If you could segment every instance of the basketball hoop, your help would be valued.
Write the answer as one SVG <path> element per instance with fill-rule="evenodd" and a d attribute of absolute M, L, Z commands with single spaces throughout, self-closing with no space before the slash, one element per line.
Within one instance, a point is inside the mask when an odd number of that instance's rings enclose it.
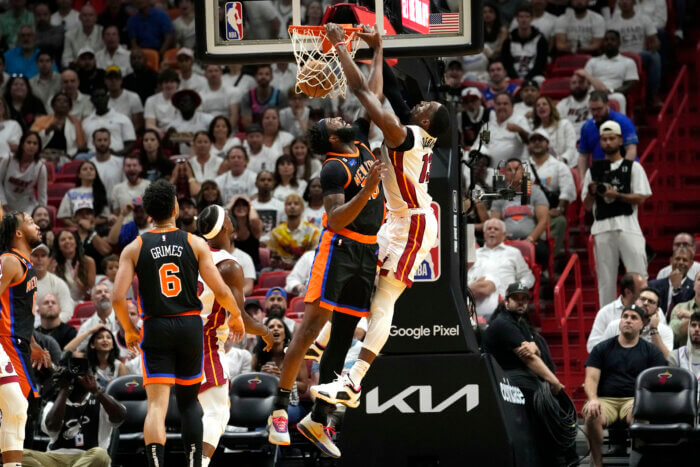
<path fill-rule="evenodd" d="M 292 44 L 294 56 L 297 64 L 297 71 L 295 91 L 298 95 L 303 92 L 301 86 L 311 86 L 321 90 L 316 96 L 333 98 L 339 96 L 346 97 L 347 82 L 338 58 L 334 45 L 328 40 L 324 26 L 291 25 L 288 29 Z M 345 31 L 345 43 L 350 56 L 354 58 L 359 40 L 357 33 L 363 29 L 345 25 L 341 25 Z M 320 62 L 322 67 L 315 66 L 313 75 L 302 73 L 306 64 Z"/>

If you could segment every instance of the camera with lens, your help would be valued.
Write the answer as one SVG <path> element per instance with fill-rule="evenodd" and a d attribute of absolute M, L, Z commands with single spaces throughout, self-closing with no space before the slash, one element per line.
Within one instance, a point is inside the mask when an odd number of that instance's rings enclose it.
<path fill-rule="evenodd" d="M 73 386 L 76 378 L 87 374 L 89 370 L 89 364 L 87 359 L 74 357 L 72 351 L 65 351 L 52 376 L 53 383 L 59 387 Z"/>
<path fill-rule="evenodd" d="M 595 188 L 594 193 L 602 197 L 609 189 L 616 189 L 613 184 L 610 183 L 610 161 L 606 160 L 597 160 L 599 161 L 594 161 L 590 169 L 592 182 L 595 184 Z"/>

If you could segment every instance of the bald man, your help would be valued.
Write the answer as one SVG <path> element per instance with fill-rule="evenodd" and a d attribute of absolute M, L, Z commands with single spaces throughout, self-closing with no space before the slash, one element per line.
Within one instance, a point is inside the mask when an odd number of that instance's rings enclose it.
<path fill-rule="evenodd" d="M 77 73 L 72 70 L 66 70 L 61 73 L 61 90 L 71 98 L 72 103 L 72 107 L 70 111 L 70 115 L 79 119 L 82 120 L 94 111 L 94 107 L 88 95 L 81 93 L 79 89 L 80 81 Z M 50 101 L 45 104 L 47 109 L 51 109 Z"/>

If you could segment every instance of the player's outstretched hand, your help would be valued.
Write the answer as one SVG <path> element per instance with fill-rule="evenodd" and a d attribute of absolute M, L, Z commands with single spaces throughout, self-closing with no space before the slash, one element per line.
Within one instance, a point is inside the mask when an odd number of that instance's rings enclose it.
<path fill-rule="evenodd" d="M 370 170 L 367 176 L 366 180 L 365 185 L 367 189 L 373 192 L 377 187 L 383 178 L 387 171 L 386 164 L 379 161 L 375 161 Z"/>
<path fill-rule="evenodd" d="M 139 354 L 139 344 L 141 340 L 141 336 L 139 331 L 135 329 L 125 330 L 125 339 L 128 349 L 136 354 Z"/>
<path fill-rule="evenodd" d="M 239 315 L 236 317 L 231 317 L 228 322 L 229 329 L 230 333 L 230 337 L 234 343 L 238 343 L 242 341 L 245 336 L 245 327 L 241 316 Z"/>
<path fill-rule="evenodd" d="M 340 42 L 345 42 L 345 33 L 344 29 L 340 26 L 334 23 L 327 23 L 325 26 L 327 36 L 331 44 L 336 44 Z"/>
<path fill-rule="evenodd" d="M 376 28 L 376 25 L 372 27 L 367 25 L 362 25 L 363 31 L 356 34 L 372 49 L 375 50 L 382 47 L 382 38 L 379 32 Z"/>
<path fill-rule="evenodd" d="M 37 370 L 41 370 L 43 368 L 49 368 L 52 364 L 49 352 L 34 342 L 30 342 L 30 359 L 32 363 L 32 367 Z"/>
<path fill-rule="evenodd" d="M 274 342 L 272 334 L 269 331 L 265 334 L 261 336 L 265 344 L 265 346 L 262 350 L 268 352 L 273 348 Z"/>

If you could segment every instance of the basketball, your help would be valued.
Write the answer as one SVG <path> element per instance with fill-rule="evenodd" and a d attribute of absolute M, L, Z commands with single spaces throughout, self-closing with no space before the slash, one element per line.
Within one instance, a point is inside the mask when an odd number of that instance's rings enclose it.
<path fill-rule="evenodd" d="M 311 98 L 318 98 L 325 97 L 334 87 L 336 80 L 335 74 L 331 68 L 327 63 L 318 60 L 310 59 L 303 65 L 298 74 L 297 79 L 297 85 L 299 90 Z"/>

